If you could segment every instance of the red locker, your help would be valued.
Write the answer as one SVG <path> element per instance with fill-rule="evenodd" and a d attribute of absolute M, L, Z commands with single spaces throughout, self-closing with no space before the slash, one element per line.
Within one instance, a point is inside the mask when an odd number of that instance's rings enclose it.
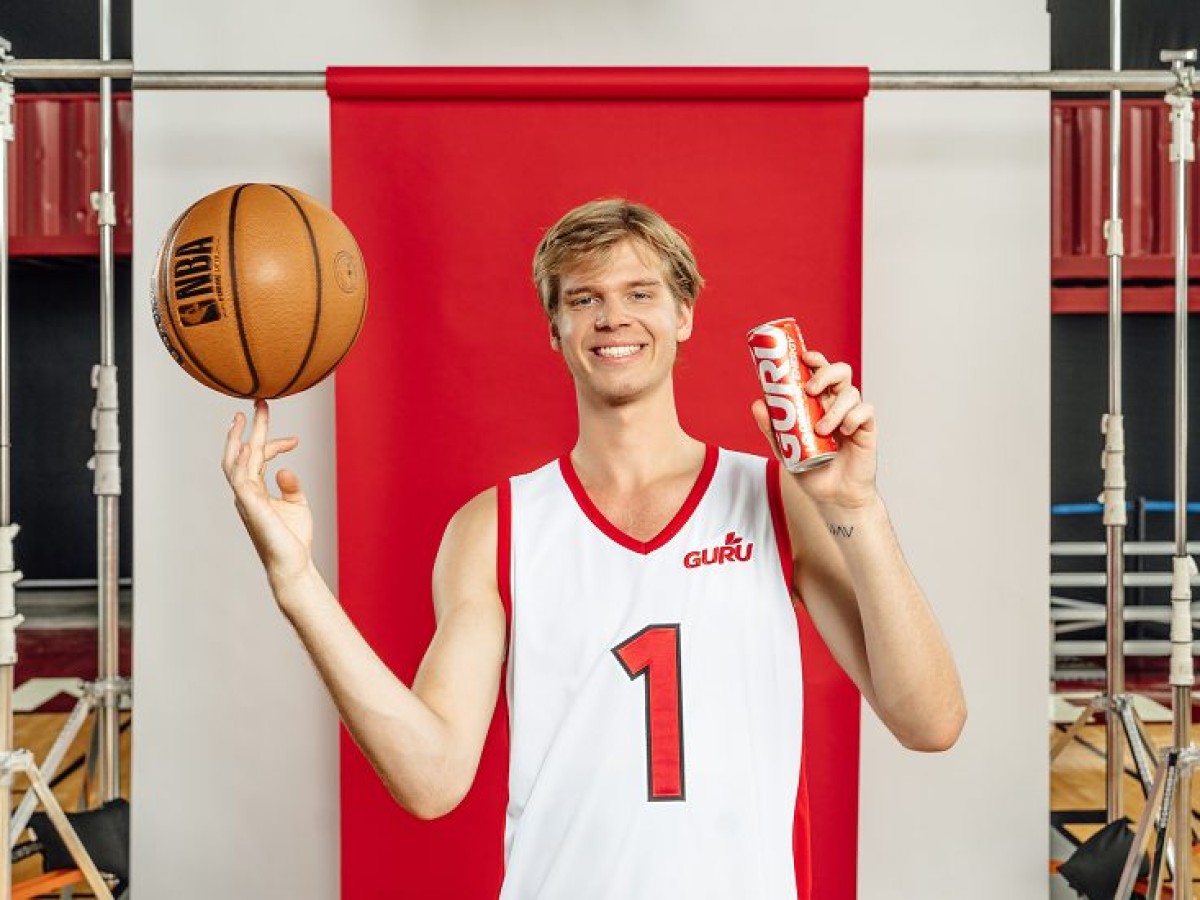
<path fill-rule="evenodd" d="M 1053 309 L 1057 312 L 1103 312 L 1108 308 L 1108 262 L 1102 226 L 1108 215 L 1109 170 L 1108 99 L 1055 100 L 1051 107 L 1051 201 Z M 1173 170 L 1168 158 L 1171 130 L 1168 105 L 1160 98 L 1126 98 L 1122 105 L 1122 216 L 1125 239 L 1125 253 L 1122 265 L 1126 311 L 1168 311 L 1173 308 L 1174 242 Z M 1200 181 L 1194 165 L 1189 168 L 1189 268 L 1200 262 Z"/>
<path fill-rule="evenodd" d="M 9 221 L 10 253 L 14 256 L 96 256 L 99 251 L 99 230 L 90 195 L 100 187 L 99 97 L 93 94 L 18 94 L 15 115 L 16 140 L 9 145 Z M 116 254 L 130 256 L 132 215 L 132 98 L 127 94 L 114 96 L 114 189 L 117 207 Z"/>

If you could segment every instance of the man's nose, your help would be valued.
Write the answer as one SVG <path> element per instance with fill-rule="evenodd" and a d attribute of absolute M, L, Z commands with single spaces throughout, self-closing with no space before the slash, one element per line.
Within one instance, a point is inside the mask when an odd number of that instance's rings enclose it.
<path fill-rule="evenodd" d="M 629 316 L 624 304 L 617 300 L 606 300 L 598 305 L 595 323 L 597 328 L 615 328 L 629 323 Z"/>

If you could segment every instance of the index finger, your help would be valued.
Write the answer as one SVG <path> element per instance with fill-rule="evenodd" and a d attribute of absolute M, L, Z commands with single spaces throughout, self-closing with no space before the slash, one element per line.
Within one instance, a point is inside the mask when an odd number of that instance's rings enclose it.
<path fill-rule="evenodd" d="M 257 471 L 264 463 L 265 446 L 269 427 L 269 409 L 266 400 L 256 400 L 254 404 L 254 413 L 249 441 L 249 466 L 251 471 Z"/>
<path fill-rule="evenodd" d="M 817 351 L 806 349 L 801 355 L 801 360 L 806 364 L 815 369 L 824 367 L 829 365 L 829 361 L 825 355 Z"/>
<path fill-rule="evenodd" d="M 814 395 L 823 393 L 830 390 L 839 391 L 851 384 L 853 374 L 849 365 L 845 363 L 832 363 L 814 371 L 812 376 L 805 385 L 805 390 L 809 393 Z"/>

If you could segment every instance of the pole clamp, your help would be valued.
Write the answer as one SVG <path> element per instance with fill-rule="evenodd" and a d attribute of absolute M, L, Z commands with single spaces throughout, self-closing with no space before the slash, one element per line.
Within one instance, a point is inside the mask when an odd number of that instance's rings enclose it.
<path fill-rule="evenodd" d="M 4 38 L 0 38 L 0 141 L 12 141 L 15 137 L 15 97 L 14 80 L 8 66 L 13 60 L 11 53 L 11 43 Z"/>
<path fill-rule="evenodd" d="M 1192 654 L 1193 638 L 1191 615 L 1191 579 L 1199 573 L 1194 559 L 1190 555 L 1172 557 L 1172 572 L 1170 640 L 1171 646 L 1169 677 L 1170 684 L 1175 687 L 1192 687 L 1195 683 L 1195 668 Z"/>
<path fill-rule="evenodd" d="M 12 83 L 13 77 L 9 70 L 9 64 L 13 62 L 13 58 L 11 54 L 12 46 L 8 40 L 0 37 L 0 79 Z"/>
<path fill-rule="evenodd" d="M 1195 559 L 1189 555 L 1181 557 L 1174 557 L 1172 563 L 1172 585 L 1171 600 L 1190 601 L 1192 596 L 1191 585 L 1191 579 L 1199 573 Z"/>
<path fill-rule="evenodd" d="M 0 77 L 0 141 L 15 141 L 15 92 L 13 82 Z"/>
<path fill-rule="evenodd" d="M 1199 54 L 1195 48 L 1181 50 L 1160 50 L 1160 62 L 1171 64 L 1171 71 L 1176 77 L 1176 85 L 1170 91 L 1188 94 L 1193 93 L 1195 70 L 1193 66 L 1187 64 L 1196 62 Z"/>
<path fill-rule="evenodd" d="M 1117 218 L 1104 221 L 1104 236 L 1106 240 L 1106 255 L 1110 257 L 1121 257 L 1125 256 L 1124 242 L 1123 219 Z"/>
<path fill-rule="evenodd" d="M 10 782 L 14 774 L 22 774 L 28 771 L 34 764 L 32 752 L 26 749 L 12 749 L 0 753 L 0 778 Z"/>
<path fill-rule="evenodd" d="M 1101 428 L 1105 438 L 1105 445 L 1101 459 L 1101 466 L 1104 471 L 1104 489 L 1098 499 L 1103 505 L 1103 525 L 1108 526 L 1126 526 L 1127 522 L 1125 456 L 1123 416 L 1116 414 L 1103 414 Z"/>
<path fill-rule="evenodd" d="M 1195 146 L 1192 136 L 1194 115 L 1191 95 L 1173 92 L 1166 94 L 1166 100 L 1171 107 L 1172 138 L 1169 150 L 1169 159 L 1173 164 L 1180 161 L 1191 162 L 1195 161 Z"/>
<path fill-rule="evenodd" d="M 1176 83 L 1165 95 L 1165 100 L 1171 106 L 1172 138 L 1169 150 L 1171 162 L 1185 161 L 1190 162 L 1195 160 L 1194 143 L 1192 139 L 1192 125 L 1194 118 L 1192 104 L 1196 69 L 1190 64 L 1196 62 L 1198 57 L 1197 49 L 1182 50 L 1165 50 L 1160 52 L 1160 61 L 1171 64 L 1171 72 L 1175 75 Z"/>
<path fill-rule="evenodd" d="M 120 701 L 132 697 L 132 683 L 130 679 L 123 677 L 118 676 L 105 679 L 99 679 L 95 681 L 85 681 L 80 683 L 81 693 L 91 699 L 98 704 L 117 705 Z"/>
<path fill-rule="evenodd" d="M 94 454 L 87 463 L 87 467 L 95 473 L 93 492 L 96 496 L 117 496 L 121 495 L 120 443 L 118 408 L 117 366 L 95 365 L 92 370 L 91 383 L 96 392 L 96 404 L 92 412 L 91 426 L 95 433 Z"/>
<path fill-rule="evenodd" d="M 16 612 L 16 597 L 15 586 L 23 577 L 22 573 L 14 568 L 13 540 L 21 528 L 15 522 L 5 526 L 0 526 L 0 666 L 14 665 L 17 661 L 16 630 L 25 619 Z"/>
<path fill-rule="evenodd" d="M 97 220 L 100 227 L 116 227 L 117 223 L 115 193 L 111 191 L 105 192 L 95 191 L 90 194 L 91 205 L 97 214 Z"/>

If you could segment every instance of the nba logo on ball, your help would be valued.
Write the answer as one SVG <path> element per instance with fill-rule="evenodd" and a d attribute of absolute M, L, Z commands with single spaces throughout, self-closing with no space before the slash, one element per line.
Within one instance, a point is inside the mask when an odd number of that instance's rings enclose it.
<path fill-rule="evenodd" d="M 231 396 L 268 399 L 291 395 L 311 387 L 329 375 L 351 349 L 364 322 L 367 300 L 367 278 L 360 251 L 351 233 L 333 212 L 313 198 L 293 188 L 266 184 L 241 184 L 214 192 L 193 205 L 172 225 L 159 251 L 153 277 L 153 312 L 156 328 L 173 360 L 200 383 Z"/>

